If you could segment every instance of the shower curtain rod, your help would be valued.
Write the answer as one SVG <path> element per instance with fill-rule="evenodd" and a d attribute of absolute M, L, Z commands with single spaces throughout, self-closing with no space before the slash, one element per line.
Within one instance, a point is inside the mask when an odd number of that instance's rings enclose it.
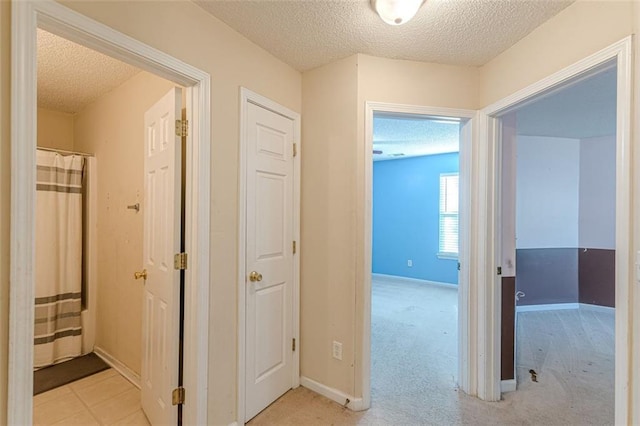
<path fill-rule="evenodd" d="M 38 146 L 37 149 L 45 151 L 54 152 L 61 154 L 65 154 L 78 155 L 89 157 L 95 157 L 95 154 L 85 153 L 81 152 L 77 152 L 64 150 L 51 148 L 41 147 Z"/>

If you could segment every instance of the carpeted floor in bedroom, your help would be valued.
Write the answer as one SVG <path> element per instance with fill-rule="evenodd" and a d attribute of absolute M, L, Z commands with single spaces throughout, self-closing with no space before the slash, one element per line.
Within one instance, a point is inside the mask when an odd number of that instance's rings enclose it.
<path fill-rule="evenodd" d="M 589 309 L 518 313 L 517 334 L 517 363 L 518 391 L 504 394 L 502 402 L 488 403 L 466 395 L 457 390 L 457 289 L 453 288 L 374 279 L 372 294 L 372 407 L 365 412 L 353 412 L 332 401 L 302 387 L 290 391 L 253 419 L 251 425 L 545 425 L 613 425 L 614 338 L 614 313 Z M 530 368 L 537 372 L 537 382 L 531 381 Z"/>

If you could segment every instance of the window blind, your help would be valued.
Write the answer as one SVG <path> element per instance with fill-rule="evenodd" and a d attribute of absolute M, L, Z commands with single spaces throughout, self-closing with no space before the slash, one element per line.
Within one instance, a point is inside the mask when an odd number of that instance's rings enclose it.
<path fill-rule="evenodd" d="M 459 173 L 440 174 L 440 201 L 439 224 L 439 254 L 446 255 L 457 256 L 459 248 L 459 221 L 458 217 L 459 201 Z"/>

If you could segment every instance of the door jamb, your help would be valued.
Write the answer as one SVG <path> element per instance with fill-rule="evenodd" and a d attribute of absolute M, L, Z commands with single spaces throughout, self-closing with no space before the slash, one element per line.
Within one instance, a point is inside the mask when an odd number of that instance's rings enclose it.
<path fill-rule="evenodd" d="M 499 276 L 494 273 L 500 259 L 498 251 L 500 231 L 497 215 L 500 205 L 499 179 L 500 165 L 500 139 L 499 124 L 500 116 L 519 104 L 540 94 L 560 87 L 568 81 L 612 60 L 617 62 L 616 186 L 616 246 L 615 383 L 615 424 L 626 424 L 632 422 L 630 406 L 631 380 L 630 333 L 633 319 L 632 300 L 629 296 L 633 277 L 632 246 L 631 197 L 632 185 L 631 176 L 632 158 L 631 154 L 632 40 L 629 36 L 521 90 L 485 108 L 479 113 L 480 141 L 486 142 L 486 155 L 481 158 L 479 167 L 486 175 L 477 199 L 487 201 L 479 208 L 488 208 L 483 243 L 489 256 L 484 263 L 486 281 L 478 283 L 479 291 L 485 294 L 484 322 L 480 324 L 487 336 L 489 351 L 481 368 L 487 373 L 484 388 L 478 391 L 488 400 L 500 400 L 500 318 L 501 314 Z"/>
<path fill-rule="evenodd" d="M 300 206 L 301 162 L 301 123 L 300 114 L 248 89 L 240 87 L 240 120 L 239 185 L 238 258 L 238 273 L 237 277 L 238 299 L 238 362 L 237 366 L 238 388 L 236 397 L 237 411 L 237 418 L 236 423 L 241 425 L 245 424 L 245 398 L 246 394 L 245 381 L 246 347 L 245 343 L 246 333 L 246 190 L 246 180 L 247 140 L 246 127 L 249 102 L 290 119 L 294 122 L 294 136 L 293 141 L 297 146 L 297 154 L 294 158 L 293 194 L 293 238 L 297 243 L 298 248 L 293 257 L 293 307 L 292 311 L 293 321 L 292 327 L 293 337 L 298 344 L 293 354 L 292 371 L 292 377 L 293 389 L 300 385 Z"/>
<path fill-rule="evenodd" d="M 368 409 L 371 404 L 371 296 L 373 196 L 373 120 L 374 112 L 386 112 L 427 116 L 435 118 L 458 118 L 467 123 L 461 132 L 459 149 L 460 197 L 460 248 L 459 252 L 460 280 L 458 291 L 459 314 L 458 378 L 460 388 L 471 394 L 475 393 L 476 364 L 472 362 L 478 343 L 474 330 L 474 319 L 475 306 L 471 297 L 473 293 L 470 287 L 472 226 L 473 222 L 471 196 L 473 192 L 471 185 L 474 146 L 473 139 L 477 111 L 472 110 L 373 102 L 368 101 L 365 106 L 364 183 L 365 198 L 364 221 L 364 244 L 363 331 L 361 362 L 362 362 L 362 406 L 357 409 Z"/>
<path fill-rule="evenodd" d="M 193 398 L 184 408 L 184 424 L 207 424 L 209 282 L 210 172 L 210 78 L 209 74 L 51 0 L 41 1 L 21 1 L 12 3 L 11 118 L 11 204 L 9 351 L 7 424 L 32 424 L 33 321 L 35 234 L 34 215 L 35 199 L 36 99 L 36 64 L 37 60 L 36 31 L 38 27 L 187 87 L 187 117 L 192 124 L 191 133 L 187 138 L 185 244 L 190 257 L 190 264 L 185 275 L 185 282 L 188 289 L 185 299 L 185 374 L 184 387 Z"/>

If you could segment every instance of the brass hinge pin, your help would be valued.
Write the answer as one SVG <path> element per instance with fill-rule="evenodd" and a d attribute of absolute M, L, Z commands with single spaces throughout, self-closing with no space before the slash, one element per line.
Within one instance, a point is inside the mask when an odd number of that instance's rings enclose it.
<path fill-rule="evenodd" d="M 176 136 L 183 137 L 189 136 L 188 135 L 188 120 L 176 120 L 175 123 L 175 132 Z"/>
<path fill-rule="evenodd" d="M 178 253 L 174 255 L 174 269 L 179 270 L 186 270 L 187 268 L 187 253 Z"/>
<path fill-rule="evenodd" d="M 172 391 L 172 405 L 181 405 L 185 403 L 185 390 L 184 388 L 180 386 Z"/>

